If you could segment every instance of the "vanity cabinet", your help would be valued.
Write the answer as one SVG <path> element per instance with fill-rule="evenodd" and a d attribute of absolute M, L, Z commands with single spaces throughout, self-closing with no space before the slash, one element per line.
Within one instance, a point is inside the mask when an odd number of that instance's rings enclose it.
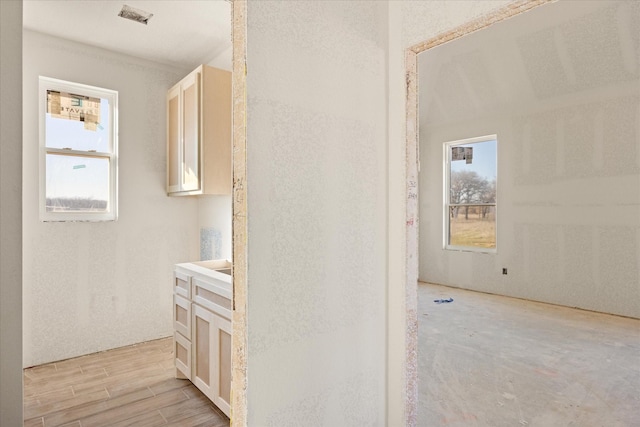
<path fill-rule="evenodd" d="M 197 263 L 177 264 L 174 273 L 174 312 L 173 316 L 174 332 L 174 350 L 176 377 L 190 380 L 217 406 L 229 417 L 230 411 L 231 383 L 232 291 L 230 275 L 222 272 L 230 272 L 230 266 L 216 269 L 198 266 Z M 216 266 L 219 261 L 210 261 Z"/>
<path fill-rule="evenodd" d="M 229 415 L 230 409 L 231 363 L 231 321 L 219 315 L 194 304 L 193 315 L 193 334 L 192 344 L 193 357 L 192 382 L 226 414 Z"/>
<path fill-rule="evenodd" d="M 230 194 L 232 186 L 232 117 L 231 72 L 204 65 L 201 65 L 171 88 L 167 95 L 167 180 L 166 187 L 168 195 Z"/>

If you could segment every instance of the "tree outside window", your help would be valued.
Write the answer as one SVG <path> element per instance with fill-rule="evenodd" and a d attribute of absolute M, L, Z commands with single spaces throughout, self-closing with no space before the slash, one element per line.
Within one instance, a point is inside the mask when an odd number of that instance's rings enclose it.
<path fill-rule="evenodd" d="M 497 169 L 496 164 L 497 139 L 495 135 L 445 143 L 446 160 L 445 209 L 445 247 L 449 249 L 474 250 L 488 252 L 495 252 L 496 246 Z"/>

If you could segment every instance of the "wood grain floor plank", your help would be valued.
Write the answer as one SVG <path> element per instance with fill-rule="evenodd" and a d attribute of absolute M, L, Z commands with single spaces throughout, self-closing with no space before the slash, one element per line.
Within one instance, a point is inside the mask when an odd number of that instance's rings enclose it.
<path fill-rule="evenodd" d="M 124 407 L 135 402 L 153 397 L 152 392 L 147 388 L 123 396 L 119 396 L 111 399 L 95 402 L 90 402 L 50 414 L 45 416 L 45 427 L 58 426 L 78 420 L 83 420 L 97 415 L 114 408 Z"/>
<path fill-rule="evenodd" d="M 161 371 L 156 367 L 150 367 L 103 378 L 94 384 L 99 384 L 105 387 L 113 397 L 138 389 L 142 389 L 155 384 L 159 381 L 167 378 L 167 375 Z M 86 383 L 73 388 L 78 393 L 83 392 L 95 385 L 92 383 Z"/>
<path fill-rule="evenodd" d="M 160 394 L 167 391 L 179 388 L 186 388 L 193 384 L 188 380 L 179 379 L 173 378 L 166 378 L 166 377 L 162 380 L 148 386 L 155 395 Z"/>
<path fill-rule="evenodd" d="M 222 420 L 222 418 L 214 411 L 212 411 L 212 403 L 203 396 L 201 397 L 195 397 L 179 404 L 168 406 L 160 409 L 160 412 L 169 424 L 177 422 L 186 419 L 204 414 Z"/>
<path fill-rule="evenodd" d="M 25 376 L 31 380 L 29 385 L 37 385 L 50 382 L 56 382 L 59 380 L 82 374 L 80 367 L 76 367 L 72 369 L 66 369 L 61 371 L 57 371 L 54 364 L 51 370 L 47 370 L 35 372 L 30 368 L 25 371 Z"/>
<path fill-rule="evenodd" d="M 112 382 L 107 385 L 107 389 L 111 396 L 114 397 L 132 392 L 137 389 L 148 388 L 155 395 L 159 394 L 163 391 L 156 392 L 153 388 L 157 388 L 159 384 L 165 381 L 168 381 L 164 375 L 155 375 L 151 373 L 150 374 L 130 379 L 128 383 L 121 380 L 117 382 Z M 175 387 L 167 387 L 164 391 L 166 391 L 185 386 L 186 384 L 177 383 Z"/>
<path fill-rule="evenodd" d="M 28 386 L 25 385 L 25 396 L 34 396 L 63 389 L 67 387 L 87 382 L 95 381 L 106 377 L 106 373 L 100 373 L 96 372 L 95 374 L 83 374 L 79 373 L 75 374 L 67 375 L 49 380 L 42 380 L 33 383 Z"/>
<path fill-rule="evenodd" d="M 84 394 L 67 398 L 63 398 L 59 400 L 50 400 L 48 403 L 24 410 L 24 418 L 27 419 L 38 417 L 46 417 L 51 414 L 58 412 L 65 411 L 69 409 L 89 403 L 105 401 L 109 398 L 109 395 L 104 388 L 103 390 L 88 394 Z"/>
<path fill-rule="evenodd" d="M 166 338 L 25 369 L 24 374 L 24 410 L 26 427 L 89 427 L 93 426 L 126 427 L 151 427 L 171 425 L 188 426 L 229 427 L 229 419 L 189 381 L 176 379 L 173 358 L 173 338 Z"/>
<path fill-rule="evenodd" d="M 226 421 L 218 422 L 213 418 L 201 420 L 197 418 L 191 421 L 195 422 L 188 427 L 228 427 L 229 425 Z"/>
<path fill-rule="evenodd" d="M 159 411 L 152 411 L 118 422 L 111 424 L 110 427 L 155 427 L 166 426 L 166 421 L 162 416 Z"/>
<path fill-rule="evenodd" d="M 60 389 L 58 389 L 48 392 L 37 394 L 24 398 L 24 403 L 25 409 L 30 406 L 37 406 L 44 405 L 62 400 L 68 399 L 74 397 L 73 387 L 67 386 Z M 36 404 L 32 404 L 33 401 Z"/>
<path fill-rule="evenodd" d="M 224 422 L 218 417 L 214 415 L 204 414 L 198 414 L 187 418 L 182 419 L 178 421 L 166 424 L 167 426 L 178 427 L 195 427 L 200 426 L 205 427 L 222 427 L 230 425 Z"/>
<path fill-rule="evenodd" d="M 154 412 L 163 407 L 172 405 L 176 403 L 182 402 L 188 399 L 185 394 L 178 390 L 174 390 L 159 395 L 150 397 L 114 407 L 110 409 L 82 419 L 82 423 L 83 427 L 102 427 L 110 423 L 121 422 L 143 413 Z"/>
<path fill-rule="evenodd" d="M 55 363 L 50 364 L 42 365 L 29 368 L 25 369 L 24 373 L 26 377 L 31 379 L 35 379 L 55 374 L 56 370 Z"/>
<path fill-rule="evenodd" d="M 44 425 L 44 421 L 42 417 L 38 417 L 40 418 L 33 418 L 25 421 L 23 425 L 25 426 L 23 427 L 43 427 Z"/>
<path fill-rule="evenodd" d="M 158 371 L 162 370 L 162 365 L 157 361 L 151 360 L 147 360 L 143 366 L 140 366 L 139 362 L 133 363 L 123 363 L 112 365 L 106 366 L 105 370 L 108 376 L 113 376 L 123 374 L 127 374 L 142 370 L 149 369 L 158 370 Z"/>

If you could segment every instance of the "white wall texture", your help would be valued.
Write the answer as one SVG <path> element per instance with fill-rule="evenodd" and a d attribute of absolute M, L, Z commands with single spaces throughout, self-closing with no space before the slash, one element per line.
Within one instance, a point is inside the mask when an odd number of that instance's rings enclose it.
<path fill-rule="evenodd" d="M 0 74 L 0 92 L 1 96 L 0 117 L 0 426 L 22 426 L 22 390 L 22 267 L 21 205 L 22 135 L 22 1 L 7 2 L 3 1 L 0 5 L 0 63 L 2 67 Z"/>
<path fill-rule="evenodd" d="M 232 46 L 230 46 L 221 52 L 208 62 L 207 65 L 217 68 L 229 71 L 232 71 L 232 50 L 233 52 Z"/>
<path fill-rule="evenodd" d="M 386 3 L 343 1 L 325 2 L 253 2 L 248 3 L 247 93 L 248 271 L 248 426 L 385 425 L 385 381 L 386 147 L 386 97 L 385 93 Z"/>
<path fill-rule="evenodd" d="M 168 197 L 165 192 L 165 91 L 190 70 L 178 70 L 92 47 L 25 31 L 24 36 L 24 119 L 23 221 L 24 367 L 171 335 L 171 273 L 173 264 L 198 259 L 199 253 L 198 204 L 195 198 Z M 38 105 L 37 91 L 39 75 L 113 89 L 119 91 L 119 219 L 115 222 L 87 223 L 43 223 L 38 220 Z"/>
<path fill-rule="evenodd" d="M 640 317 L 640 54 L 640 40 L 636 31 L 640 26 L 640 6 L 636 2 L 605 2 L 584 3 L 580 8 L 565 2 L 545 5 L 523 15 L 423 54 L 421 60 L 421 178 L 420 279 L 430 282 L 633 317 Z M 494 133 L 498 134 L 498 253 L 493 255 L 442 250 L 443 208 L 443 142 Z M 502 267 L 508 268 L 508 275 L 502 275 Z"/>
<path fill-rule="evenodd" d="M 400 14 L 401 24 L 398 20 L 393 25 L 400 25 L 402 49 L 407 48 L 449 31 L 513 2 L 515 0 L 461 0 L 457 1 L 439 0 L 402 0 L 398 6 L 401 10 Z"/>
<path fill-rule="evenodd" d="M 232 195 L 208 195 L 206 196 L 198 196 L 198 224 L 200 228 L 200 260 L 215 259 L 232 259 Z"/>

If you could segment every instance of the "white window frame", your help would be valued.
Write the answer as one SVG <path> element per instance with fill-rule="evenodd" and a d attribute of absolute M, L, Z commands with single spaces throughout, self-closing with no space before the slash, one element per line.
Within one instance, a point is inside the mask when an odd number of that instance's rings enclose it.
<path fill-rule="evenodd" d="M 498 189 L 498 139 L 496 134 L 488 135 L 446 142 L 443 145 L 443 153 L 444 157 L 443 180 L 444 184 L 443 193 L 443 250 L 463 251 L 492 254 L 497 254 L 498 244 L 498 199 L 497 195 Z M 494 248 L 487 248 L 472 246 L 449 245 L 450 221 L 450 195 L 451 157 L 452 147 L 462 145 L 492 141 L 496 140 L 496 198 L 495 203 L 474 203 L 468 205 L 479 206 L 494 206 L 495 212 L 495 238 L 496 240 Z"/>
<path fill-rule="evenodd" d="M 39 120 L 40 160 L 39 164 L 40 180 L 39 192 L 40 220 L 45 222 L 64 221 L 117 221 L 118 206 L 118 92 L 113 90 L 46 77 L 39 76 Z M 111 150 L 107 152 L 101 152 L 82 150 L 53 148 L 46 146 L 46 136 L 47 90 L 54 90 L 64 92 L 74 93 L 109 100 L 109 137 Z M 109 197 L 107 212 L 46 212 L 46 160 L 47 154 L 78 156 L 96 159 L 109 159 Z"/>

